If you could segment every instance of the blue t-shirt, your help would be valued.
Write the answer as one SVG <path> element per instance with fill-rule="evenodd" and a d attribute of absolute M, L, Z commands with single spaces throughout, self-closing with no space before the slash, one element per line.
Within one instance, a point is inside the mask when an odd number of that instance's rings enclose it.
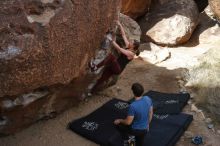
<path fill-rule="evenodd" d="M 134 119 L 131 126 L 133 128 L 131 129 L 136 129 L 141 130 L 146 129 L 148 128 L 149 116 L 149 111 L 152 106 L 152 102 L 150 98 L 147 96 L 143 96 L 141 99 L 137 100 L 136 100 L 132 103 L 130 105 L 128 112 L 128 116 L 134 116 Z"/>

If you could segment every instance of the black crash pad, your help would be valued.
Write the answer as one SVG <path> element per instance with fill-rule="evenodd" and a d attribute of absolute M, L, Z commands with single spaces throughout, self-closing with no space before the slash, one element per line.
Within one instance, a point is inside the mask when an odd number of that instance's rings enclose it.
<path fill-rule="evenodd" d="M 103 146 L 122 146 L 122 141 L 123 141 L 119 132 L 115 127 L 113 123 L 114 119 L 119 118 L 125 118 L 127 113 L 128 106 L 129 106 L 128 102 L 117 99 L 113 99 L 108 102 L 93 112 L 86 116 L 82 118 L 75 120 L 69 124 L 69 128 L 73 131 L 86 138 L 94 142 Z M 152 122 L 150 126 L 150 131 L 147 135 L 145 141 L 145 146 L 173 146 L 178 140 L 183 133 L 192 121 L 192 115 L 182 114 L 183 113 L 176 115 L 171 115 L 167 114 L 163 115 L 155 114 L 153 118 Z"/>
<path fill-rule="evenodd" d="M 181 112 L 184 107 L 187 103 L 190 98 L 190 94 L 186 93 L 165 93 L 154 91 L 150 91 L 146 93 L 145 92 L 144 96 L 149 96 L 152 100 L 154 108 L 154 113 L 159 114 L 177 114 Z"/>

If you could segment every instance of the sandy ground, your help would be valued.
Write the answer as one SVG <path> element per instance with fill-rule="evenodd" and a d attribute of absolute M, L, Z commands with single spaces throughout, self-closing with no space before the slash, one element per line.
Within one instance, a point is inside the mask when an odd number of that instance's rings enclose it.
<path fill-rule="evenodd" d="M 139 82 L 143 84 L 146 90 L 155 90 L 165 92 L 178 92 L 179 90 L 178 84 L 175 76 L 181 75 L 186 70 L 182 68 L 180 69 L 169 70 L 164 67 L 159 67 L 145 62 L 139 59 L 135 59 L 132 63 L 131 62 L 121 76 L 117 84 L 105 90 L 97 95 L 90 98 L 85 102 L 80 103 L 77 107 L 72 108 L 55 118 L 47 121 L 41 121 L 22 131 L 16 134 L 0 139 L 0 145 L 3 146 L 68 146 L 96 146 L 96 144 L 74 133 L 66 128 L 68 123 L 73 120 L 81 117 L 87 114 L 101 106 L 104 103 L 114 97 L 125 99 L 129 99 L 132 95 L 130 89 L 130 85 L 135 82 Z M 184 110 L 188 113 L 193 114 L 195 119 L 191 125 L 188 130 L 191 134 L 196 135 L 201 135 L 205 137 L 205 146 L 218 146 L 220 141 L 219 140 L 220 137 L 214 132 L 208 129 L 204 121 L 200 115 L 195 113 L 190 112 L 189 104 Z M 180 140 L 176 146 L 193 146 L 191 143 L 191 139 L 184 135 Z"/>

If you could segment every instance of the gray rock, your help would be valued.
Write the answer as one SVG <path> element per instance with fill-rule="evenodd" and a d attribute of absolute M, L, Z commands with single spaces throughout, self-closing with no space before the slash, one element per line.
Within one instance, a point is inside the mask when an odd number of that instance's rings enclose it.
<path fill-rule="evenodd" d="M 214 125 L 213 124 L 209 124 L 206 126 L 210 129 L 213 129 L 214 127 Z"/>
<path fill-rule="evenodd" d="M 212 122 L 212 119 L 210 118 L 206 118 L 205 121 L 207 124 Z"/>
<path fill-rule="evenodd" d="M 141 34 L 141 30 L 139 25 L 138 24 L 138 23 L 128 16 L 124 15 L 125 14 L 120 13 L 120 15 L 119 19 L 125 30 L 126 34 L 129 38 L 130 39 L 135 39 L 139 41 L 140 41 Z"/>
<path fill-rule="evenodd" d="M 192 101 L 190 100 L 186 103 L 189 105 L 193 104 L 192 103 Z"/>
<path fill-rule="evenodd" d="M 152 28 L 149 29 L 146 33 L 146 34 L 150 39 L 151 40 L 157 44 L 163 45 L 167 45 L 172 46 L 184 43 L 188 41 L 197 25 L 198 24 L 199 14 L 197 7 L 194 1 L 192 0 L 169 0 L 169 1 L 163 4 L 157 9 L 152 12 L 147 18 L 153 24 L 154 24 Z"/>

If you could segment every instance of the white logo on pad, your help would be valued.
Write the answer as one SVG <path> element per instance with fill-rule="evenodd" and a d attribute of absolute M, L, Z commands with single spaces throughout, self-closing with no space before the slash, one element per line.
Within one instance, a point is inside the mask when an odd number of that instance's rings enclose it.
<path fill-rule="evenodd" d="M 168 100 L 164 102 L 166 103 L 164 104 L 175 104 L 180 102 L 177 100 Z"/>
<path fill-rule="evenodd" d="M 154 114 L 153 116 L 157 119 L 162 120 L 168 118 L 170 116 L 168 114 L 164 115 L 160 115 Z"/>
<path fill-rule="evenodd" d="M 128 108 L 129 106 L 129 104 L 124 102 L 120 102 L 119 100 L 119 102 L 115 104 L 115 107 L 121 110 L 124 109 Z"/>
<path fill-rule="evenodd" d="M 90 131 L 94 131 L 98 129 L 99 124 L 98 124 L 94 122 L 89 122 L 85 121 L 82 125 L 82 129 L 83 128 Z"/>

